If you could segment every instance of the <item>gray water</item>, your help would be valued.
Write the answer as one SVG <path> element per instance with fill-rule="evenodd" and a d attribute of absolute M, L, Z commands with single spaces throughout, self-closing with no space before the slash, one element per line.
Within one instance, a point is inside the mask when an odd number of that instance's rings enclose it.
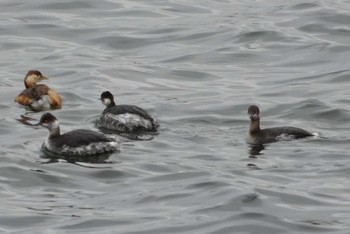
<path fill-rule="evenodd" d="M 36 1 L 4 0 L 0 3 L 0 117 L 0 233 L 183 233 L 267 233 L 350 233 L 350 100 L 350 3 L 346 0 L 298 1 L 186 0 L 136 0 Z M 18 121 L 23 115 L 38 120 L 43 112 L 34 113 L 14 103 L 14 98 L 23 88 L 23 77 L 29 69 L 37 69 L 50 78 L 46 83 L 63 96 L 63 108 L 52 112 L 60 120 L 62 132 L 78 128 L 95 129 L 92 123 L 104 109 L 98 98 L 102 91 L 109 90 L 115 94 L 118 103 L 139 105 L 159 120 L 161 126 L 159 135 L 148 141 L 134 141 L 119 137 L 123 146 L 121 151 L 104 158 L 81 160 L 48 157 L 39 149 L 48 134 L 46 129 L 30 127 Z M 247 107 L 255 103 L 262 109 L 262 127 L 292 125 L 318 133 L 322 137 L 270 144 L 263 149 L 251 150 L 244 140 L 248 126 Z"/>

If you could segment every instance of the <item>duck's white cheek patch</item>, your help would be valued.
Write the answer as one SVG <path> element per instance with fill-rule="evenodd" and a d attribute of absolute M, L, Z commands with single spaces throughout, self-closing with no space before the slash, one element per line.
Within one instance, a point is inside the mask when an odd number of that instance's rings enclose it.
<path fill-rule="evenodd" d="M 105 105 L 109 105 L 111 102 L 111 100 L 107 98 L 106 98 L 102 100 L 103 104 Z"/>

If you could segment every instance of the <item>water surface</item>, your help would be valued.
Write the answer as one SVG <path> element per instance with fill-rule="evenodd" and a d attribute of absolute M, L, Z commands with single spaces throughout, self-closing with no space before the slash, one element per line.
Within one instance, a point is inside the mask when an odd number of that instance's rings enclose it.
<path fill-rule="evenodd" d="M 227 0 L 189 1 L 174 0 L 156 1 L 91 1 L 33 1 L 5 0 L 0 3 L 2 11 L 0 18 L 0 78 L 0 117 L 0 199 L 2 208 L 0 214 L 0 231 L 4 233 L 190 233 L 345 233 L 349 233 L 350 223 L 350 167 L 349 149 L 350 111 L 349 93 L 350 63 L 349 40 L 350 4 L 346 0 L 300 1 L 231 1 Z M 161 124 L 160 134 L 149 141 L 132 141 L 124 138 L 121 152 L 93 161 L 48 158 L 40 149 L 48 130 L 24 125 L 17 120 L 23 115 L 38 120 L 42 113 L 29 111 L 15 104 L 13 99 L 23 88 L 23 77 L 29 69 L 37 69 L 50 78 L 46 83 L 59 92 L 63 98 L 63 108 L 52 112 L 60 120 L 62 132 L 80 128 L 94 129 L 92 122 L 104 109 L 98 98 L 102 91 L 108 90 L 115 94 L 118 103 L 139 105 L 157 118 Z M 319 133 L 323 137 L 287 142 L 279 142 L 253 151 L 245 144 L 245 136 L 249 122 L 246 113 L 250 104 L 257 104 L 262 109 L 262 127 L 270 126 L 293 125 Z"/>

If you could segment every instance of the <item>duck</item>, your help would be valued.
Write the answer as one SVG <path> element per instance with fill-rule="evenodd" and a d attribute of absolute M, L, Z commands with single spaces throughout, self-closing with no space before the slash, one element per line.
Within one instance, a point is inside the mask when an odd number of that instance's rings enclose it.
<path fill-rule="evenodd" d="M 150 115 L 143 109 L 137 106 L 133 105 L 115 105 L 114 97 L 110 91 L 106 91 L 101 94 L 101 102 L 106 106 L 98 120 L 95 122 L 97 126 L 101 128 L 118 132 L 123 133 L 153 133 L 157 132 L 159 125 L 156 119 Z"/>
<path fill-rule="evenodd" d="M 63 134 L 60 133 L 60 126 L 59 122 L 55 116 L 49 112 L 47 112 L 41 116 L 39 123 L 32 125 L 37 126 L 41 125 L 49 130 L 49 133 L 45 141 L 42 146 L 44 150 L 54 154 L 68 156 L 87 156 L 105 154 L 112 153 L 120 149 L 120 142 L 109 138 L 105 135 L 101 133 L 90 130 L 84 129 L 79 129 L 67 132 Z"/>
<path fill-rule="evenodd" d="M 274 142 L 281 140 L 292 140 L 314 136 L 316 135 L 310 132 L 300 128 L 287 126 L 262 129 L 260 127 L 260 111 L 259 107 L 255 105 L 251 105 L 248 109 L 248 115 L 250 119 L 250 125 L 248 131 L 246 140 L 248 144 L 255 145 L 261 145 Z"/>
<path fill-rule="evenodd" d="M 58 109 L 62 107 L 62 100 L 60 95 L 54 90 L 44 84 L 36 84 L 43 80 L 47 80 L 49 79 L 40 72 L 41 71 L 35 70 L 29 70 L 26 75 L 24 79 L 24 84 L 26 89 L 21 92 L 14 100 L 21 105 L 30 107 L 36 109 L 45 108 L 49 108 Z"/>

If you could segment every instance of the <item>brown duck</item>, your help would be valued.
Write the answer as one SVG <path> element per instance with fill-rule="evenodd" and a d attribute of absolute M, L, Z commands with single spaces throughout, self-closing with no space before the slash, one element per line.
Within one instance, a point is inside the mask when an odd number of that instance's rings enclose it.
<path fill-rule="evenodd" d="M 62 102 L 60 95 L 54 90 L 43 84 L 36 84 L 43 80 L 48 80 L 48 78 L 39 71 L 35 70 L 30 70 L 24 78 L 24 82 L 26 89 L 21 92 L 16 98 L 15 101 L 21 105 L 28 106 L 34 108 L 41 108 L 46 106 L 50 106 L 52 108 L 61 108 Z"/>

